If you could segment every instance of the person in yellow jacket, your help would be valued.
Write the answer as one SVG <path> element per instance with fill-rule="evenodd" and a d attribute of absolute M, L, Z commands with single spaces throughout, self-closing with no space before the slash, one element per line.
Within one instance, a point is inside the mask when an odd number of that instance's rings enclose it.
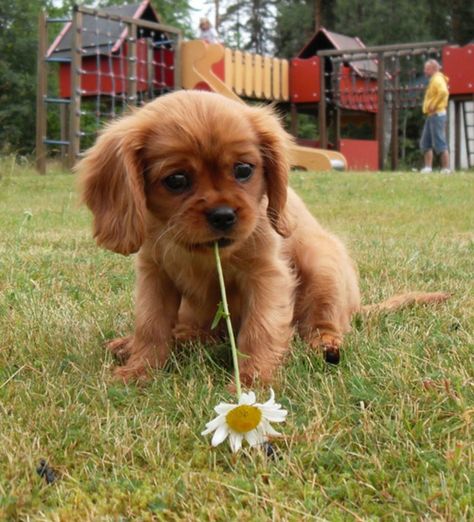
<path fill-rule="evenodd" d="M 433 155 L 433 151 L 440 155 L 441 163 L 441 172 L 446 173 L 450 173 L 449 164 L 449 154 L 446 136 L 447 110 L 449 96 L 448 83 L 448 78 L 440 71 L 441 67 L 439 63 L 433 59 L 429 59 L 424 66 L 424 75 L 430 79 L 424 97 L 422 110 L 426 117 L 420 142 L 420 147 L 424 154 L 424 166 L 420 172 L 427 173 L 432 172 Z"/>

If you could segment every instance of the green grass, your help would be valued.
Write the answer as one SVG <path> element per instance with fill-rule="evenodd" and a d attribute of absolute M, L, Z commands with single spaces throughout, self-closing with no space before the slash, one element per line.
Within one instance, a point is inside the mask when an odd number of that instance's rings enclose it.
<path fill-rule="evenodd" d="M 98 249 L 91 238 L 89 212 L 78 207 L 73 176 L 56 171 L 42 178 L 26 167 L 3 160 L 0 171 L 0 520 L 59 521 L 114 520 L 277 520 L 473 520 L 473 447 L 474 385 L 472 356 L 473 340 L 474 174 L 460 173 L 452 176 L 380 173 L 292 174 L 292 183 L 321 221 L 345 239 L 359 265 L 364 303 L 370 303 L 404 290 L 445 290 L 454 294 L 447 303 L 431 308 L 418 307 L 354 321 L 354 330 L 346 339 L 342 363 L 332 368 L 298 342 L 276 383 L 277 398 L 291 412 L 283 429 L 285 437 L 276 443 L 279 459 L 268 460 L 258 451 L 244 451 L 233 458 L 226 444 L 212 450 L 200 433 L 218 401 L 230 398 L 225 388 L 231 369 L 227 348 L 195 347 L 178 352 L 147 387 L 123 386 L 110 381 L 112 361 L 102 348 L 105 340 L 130 331 L 133 324 L 133 260 Z M 60 481 L 48 486 L 34 471 L 43 457 L 60 473 Z"/>

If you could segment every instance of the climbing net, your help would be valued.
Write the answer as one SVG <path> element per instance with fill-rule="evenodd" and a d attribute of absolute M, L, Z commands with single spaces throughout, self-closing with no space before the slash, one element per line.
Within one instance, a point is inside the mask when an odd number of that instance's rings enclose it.
<path fill-rule="evenodd" d="M 93 143 L 104 123 L 122 114 L 132 106 L 139 106 L 156 97 L 174 90 L 178 80 L 176 75 L 180 33 L 177 29 L 154 22 L 123 16 L 112 9 L 105 11 L 80 6 L 75 9 L 72 21 L 67 22 L 44 58 L 45 65 L 51 62 L 58 64 L 59 80 L 56 93 L 43 95 L 48 110 L 52 112 L 54 104 L 64 106 L 68 114 L 61 119 L 60 125 L 48 125 L 47 134 L 60 128 L 60 137 L 46 135 L 44 145 L 59 146 L 76 158 Z M 50 82 L 49 90 L 55 86 L 55 82 Z M 45 114 L 49 123 L 52 119 Z"/>

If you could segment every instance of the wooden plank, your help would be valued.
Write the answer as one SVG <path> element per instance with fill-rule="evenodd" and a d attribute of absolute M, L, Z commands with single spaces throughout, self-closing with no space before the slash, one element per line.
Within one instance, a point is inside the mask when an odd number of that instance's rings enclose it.
<path fill-rule="evenodd" d="M 249 97 L 249 98 L 253 97 L 253 83 L 254 74 L 253 61 L 253 57 L 251 53 L 245 51 L 244 56 L 244 90 L 245 96 Z"/>
<path fill-rule="evenodd" d="M 289 64 L 288 60 L 282 59 L 281 62 L 281 96 L 284 101 L 289 101 Z"/>
<path fill-rule="evenodd" d="M 225 83 L 228 88 L 231 89 L 233 88 L 234 75 L 233 56 L 233 51 L 229 48 L 225 48 L 224 55 L 224 73 Z"/>
<path fill-rule="evenodd" d="M 45 61 L 45 56 L 47 48 L 47 40 L 46 13 L 40 12 L 38 20 L 38 44 L 37 67 L 37 86 L 36 109 L 36 168 L 39 174 L 46 174 L 46 147 L 44 143 L 47 131 L 46 106 L 44 101 L 47 94 L 47 65 Z"/>
<path fill-rule="evenodd" d="M 272 63 L 272 99 L 277 100 L 281 100 L 281 77 L 280 64 L 281 60 L 277 58 L 273 58 Z"/>
<path fill-rule="evenodd" d="M 269 100 L 272 99 L 272 86 L 271 79 L 272 77 L 271 72 L 271 68 L 272 62 L 270 56 L 264 56 L 263 61 L 263 94 L 264 98 Z"/>
<path fill-rule="evenodd" d="M 242 53 L 239 51 L 234 51 L 234 90 L 237 95 L 241 96 L 243 93 L 243 74 Z"/>
<path fill-rule="evenodd" d="M 263 98 L 263 83 L 262 56 L 257 53 L 254 57 L 254 92 L 256 98 Z"/>

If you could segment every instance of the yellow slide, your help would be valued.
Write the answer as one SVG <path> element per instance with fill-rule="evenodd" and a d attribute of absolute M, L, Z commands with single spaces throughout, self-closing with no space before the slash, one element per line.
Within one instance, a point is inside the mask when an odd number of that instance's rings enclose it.
<path fill-rule="evenodd" d="M 194 40 L 183 43 L 181 49 L 181 69 L 182 85 L 184 89 L 192 89 L 202 82 L 206 84 L 214 91 L 239 102 L 245 103 L 232 89 L 213 72 L 212 66 L 224 58 L 225 48 L 219 44 L 208 44 L 200 40 Z M 292 166 L 312 171 L 347 170 L 347 163 L 344 155 L 338 152 L 294 145 L 292 149 Z"/>

